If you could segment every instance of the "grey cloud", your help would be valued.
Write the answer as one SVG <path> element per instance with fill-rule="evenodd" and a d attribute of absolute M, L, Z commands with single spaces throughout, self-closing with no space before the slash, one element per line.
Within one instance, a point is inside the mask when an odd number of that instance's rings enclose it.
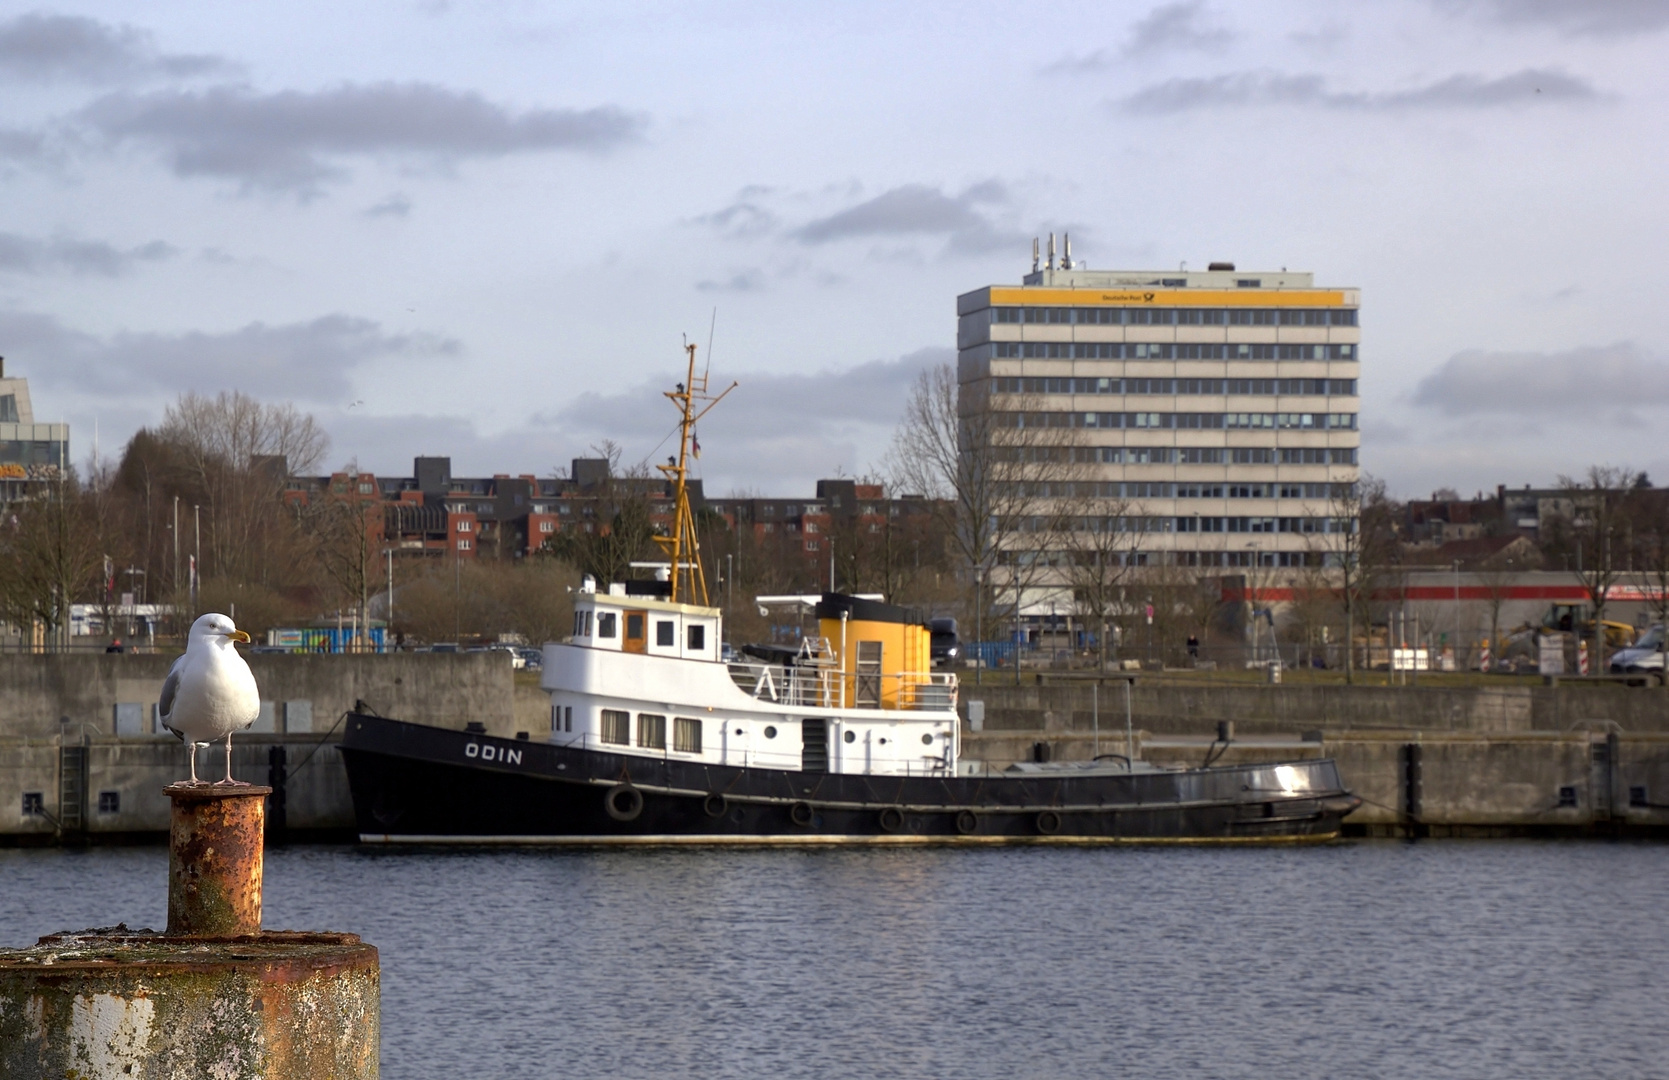
<path fill-rule="evenodd" d="M 1660 0 L 1439 0 L 1440 6 L 1455 11 L 1474 13 L 1502 24 L 1544 24 L 1577 35 L 1600 36 L 1623 36 L 1660 31 L 1669 26 L 1669 5 Z"/>
<path fill-rule="evenodd" d="M 221 86 L 199 91 L 117 92 L 96 101 L 79 114 L 81 121 L 110 144 L 139 144 L 159 151 L 178 175 L 215 177 L 239 182 L 244 187 L 315 194 L 322 182 L 345 175 L 339 159 L 359 155 L 394 155 L 446 164 L 463 159 L 545 151 L 605 152 L 639 137 L 645 125 L 641 117 L 611 105 L 585 109 L 535 109 L 517 114 L 474 93 L 453 91 L 433 84 L 387 82 L 367 85 L 349 84 L 319 92 L 287 91 L 263 95 L 245 87 Z"/>
<path fill-rule="evenodd" d="M 1110 70 L 1122 59 L 1134 59 L 1167 51 L 1190 50 L 1211 52 L 1220 50 L 1231 43 L 1237 35 L 1225 29 L 1206 24 L 1200 19 L 1206 8 L 1202 0 L 1185 0 L 1156 7 L 1134 25 L 1126 42 L 1117 55 L 1103 47 L 1087 53 L 1069 55 L 1042 67 L 1041 73 L 1047 75 L 1092 74 Z"/>
<path fill-rule="evenodd" d="M 1017 235 L 1000 231 L 976 206 L 1006 202 L 1007 196 L 1000 183 L 989 181 L 974 185 L 955 197 L 936 187 L 918 184 L 899 186 L 850 208 L 803 225 L 793 235 L 807 245 L 859 238 L 896 238 L 908 236 L 944 236 L 948 239 L 947 250 L 962 253 L 981 253 L 1018 242 Z"/>
<path fill-rule="evenodd" d="M 125 250 L 105 242 L 57 238 L 43 240 L 12 233 L 0 233 L 0 272 L 37 274 L 61 270 L 72 273 L 117 276 L 133 268 L 135 263 L 163 261 L 181 254 L 179 249 L 159 239 Z"/>
<path fill-rule="evenodd" d="M 760 440 L 772 441 L 808 433 L 827 435 L 856 425 L 890 427 L 897 422 L 910 388 L 919 373 L 932 365 L 954 361 L 955 353 L 950 348 L 930 347 L 893 359 L 871 361 L 850 367 L 807 373 L 715 372 L 714 380 L 736 378 L 741 386 L 702 423 L 704 449 L 748 445 Z M 661 395 L 667 386 L 645 384 L 613 395 L 586 394 L 548 418 L 548 422 L 589 437 L 608 437 L 642 446 L 646 454 L 676 419 Z"/>
<path fill-rule="evenodd" d="M 365 209 L 361 214 L 367 218 L 387 217 L 405 218 L 409 215 L 413 205 L 407 196 L 395 192 L 377 203 Z"/>
<path fill-rule="evenodd" d="M 778 496 L 811 495 L 816 480 L 841 470 L 860 472 L 883 459 L 910 386 L 919 372 L 932 365 L 954 361 L 953 349 L 929 348 L 893 359 L 807 374 L 713 371 L 714 389 L 736 377 L 741 386 L 699 425 L 703 454 L 696 467 L 711 495 L 753 487 Z M 455 476 L 534 473 L 546 477 L 605 438 L 621 443 L 628 461 L 663 461 L 672 444 L 665 441 L 677 417 L 662 395 L 682 370 L 668 369 L 664 383 L 642 385 L 616 393 L 583 395 L 553 413 L 535 415 L 509 430 L 483 434 L 466 418 L 449 415 L 368 416 L 363 410 L 320 416 L 342 461 L 355 457 L 362 467 L 387 475 L 408 475 L 413 455 L 450 455 Z"/>
<path fill-rule="evenodd" d="M 374 321 L 337 314 L 303 322 L 272 326 L 256 323 L 224 333 L 120 333 L 104 338 L 67 328 L 48 315 L 23 312 L 0 312 L 0 339 L 8 343 L 7 354 L 32 369 L 34 381 L 91 397 L 120 400 L 136 394 L 237 389 L 259 396 L 314 402 L 339 401 L 348 394 L 352 370 L 389 357 L 415 359 L 461 352 L 458 342 L 425 334 L 388 334 Z"/>
<path fill-rule="evenodd" d="M 143 77 L 186 77 L 230 70 L 232 66 L 220 58 L 206 55 L 163 54 L 156 51 L 150 33 L 130 26 L 112 26 L 87 17 L 34 12 L 0 23 L 0 75 L 31 81 L 72 81 L 99 84 L 115 83 Z"/>
<path fill-rule="evenodd" d="M 1040 68 L 1040 75 L 1062 75 L 1091 74 L 1107 70 L 1113 65 L 1113 58 L 1107 49 L 1097 49 L 1088 53 L 1067 55 Z"/>
<path fill-rule="evenodd" d="M 1649 355 L 1630 342 L 1556 352 L 1500 352 L 1470 351 L 1456 354 L 1416 386 L 1413 402 L 1456 417 L 1495 414 L 1571 419 L 1613 417 L 1626 408 L 1669 405 L 1669 364 L 1663 357 Z"/>
<path fill-rule="evenodd" d="M 1213 51 L 1228 45 L 1235 38 L 1232 33 L 1224 29 L 1203 24 L 1200 18 L 1204 9 L 1202 0 L 1188 0 L 1157 7 L 1135 25 L 1124 50 L 1127 56 L 1136 56 L 1159 51 L 1179 49 Z"/>
<path fill-rule="evenodd" d="M 1167 114 L 1198 109 L 1261 106 L 1300 106 L 1347 110 L 1468 109 L 1502 107 L 1547 102 L 1591 102 L 1602 96 L 1586 80 L 1554 70 L 1527 69 L 1494 79 L 1476 75 L 1457 75 L 1419 87 L 1401 91 L 1353 92 L 1330 90 L 1321 76 L 1255 72 L 1236 73 L 1206 78 L 1175 78 L 1141 90 L 1119 102 L 1130 113 Z"/>
<path fill-rule="evenodd" d="M 43 132 L 14 129 L 0 129 L 0 161 L 19 162 L 39 162 L 50 156 L 47 137 Z"/>
<path fill-rule="evenodd" d="M 696 288 L 701 291 L 712 292 L 736 292 L 741 293 L 762 291 L 765 287 L 764 273 L 758 269 L 747 269 L 733 274 L 729 277 L 721 280 L 704 280 L 697 283 Z"/>
<path fill-rule="evenodd" d="M 779 217 L 756 200 L 766 192 L 757 188 L 744 193 L 738 201 L 718 211 L 694 219 L 697 224 L 705 225 L 724 236 L 737 239 L 752 239 L 774 232 L 780 223 Z"/>

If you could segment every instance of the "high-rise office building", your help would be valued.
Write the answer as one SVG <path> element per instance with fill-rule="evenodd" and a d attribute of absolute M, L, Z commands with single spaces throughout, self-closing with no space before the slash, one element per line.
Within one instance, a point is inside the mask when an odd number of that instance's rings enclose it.
<path fill-rule="evenodd" d="M 959 385 L 964 407 L 1023 442 L 1028 428 L 1075 465 L 1064 490 L 1098 500 L 1078 523 L 1118 531 L 1129 539 L 1121 558 L 1144 565 L 1280 567 L 1325 564 L 1339 548 L 1338 494 L 1358 479 L 1359 290 L 1317 286 L 1309 272 L 1237 270 L 1232 263 L 1212 263 L 1207 271 L 1092 271 L 1052 257 L 1037 262 L 1020 286 L 989 286 L 958 296 Z M 1025 556 L 1023 547 L 1054 542 L 1046 534 L 1008 536 L 1006 561 Z"/>

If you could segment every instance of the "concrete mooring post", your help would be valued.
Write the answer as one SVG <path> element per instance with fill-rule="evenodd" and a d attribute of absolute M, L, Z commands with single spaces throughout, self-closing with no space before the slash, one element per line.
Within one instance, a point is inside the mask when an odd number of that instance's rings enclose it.
<path fill-rule="evenodd" d="M 123 1080 L 185 1080 L 189 1078 L 376 1078 L 381 1038 L 378 951 L 352 934 L 275 932 L 261 930 L 263 801 L 270 788 L 175 784 L 164 790 L 172 800 L 167 932 L 128 929 L 125 925 L 49 935 L 27 950 L 0 950 L 0 1078 L 55 1080 L 66 1077 Z"/>

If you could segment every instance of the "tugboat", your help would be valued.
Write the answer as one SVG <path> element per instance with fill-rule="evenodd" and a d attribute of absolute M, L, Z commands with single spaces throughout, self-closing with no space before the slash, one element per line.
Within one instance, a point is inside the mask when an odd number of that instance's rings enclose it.
<path fill-rule="evenodd" d="M 583 584 L 576 597 L 572 635 L 544 646 L 541 684 L 550 694 L 551 731 L 539 741 L 490 737 L 476 724 L 459 731 L 350 712 L 342 744 L 361 842 L 399 844 L 1052 844 L 1293 842 L 1331 839 L 1360 800 L 1343 789 L 1332 760 L 1312 760 L 1173 771 L 1110 754 L 1091 762 L 1023 763 L 998 772 L 960 759 L 957 677 L 932 666 L 932 629 L 922 614 L 875 599 L 828 592 L 815 601 L 817 632 L 794 646 L 751 646 L 726 659 L 721 610 L 709 605 L 684 479 L 697 404 L 713 407 L 690 346 L 688 379 L 668 395 L 682 410 L 683 443 L 677 458 L 661 468 L 673 482 L 674 523 L 660 541 L 670 560 L 653 581 Z"/>

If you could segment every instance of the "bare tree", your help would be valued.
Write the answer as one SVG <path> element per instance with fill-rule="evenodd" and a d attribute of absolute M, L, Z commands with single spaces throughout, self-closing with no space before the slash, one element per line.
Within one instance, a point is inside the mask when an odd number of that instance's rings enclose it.
<path fill-rule="evenodd" d="M 1072 496 L 1069 486 L 1082 469 L 1074 463 L 1069 428 L 1062 426 L 1072 414 L 1042 411 L 1037 397 L 993 393 L 988 380 L 960 384 L 953 365 L 946 363 L 923 372 L 912 389 L 889 453 L 889 470 L 895 489 L 930 497 L 962 579 L 974 593 L 974 640 L 984 640 L 986 623 L 991 617 L 1018 616 L 1029 592 L 1043 586 L 1069 587 L 1053 562 L 1060 549 L 1057 539 Z"/>
<path fill-rule="evenodd" d="M 1605 671 L 1605 611 L 1611 592 L 1621 575 L 1628 550 L 1631 532 L 1630 509 L 1636 473 L 1629 468 L 1590 466 L 1583 477 L 1559 476 L 1559 484 L 1571 507 L 1571 516 L 1562 524 L 1580 551 L 1576 571 L 1590 600 L 1593 612 L 1596 671 Z M 1580 636 L 1582 628 L 1573 626 Z"/>
<path fill-rule="evenodd" d="M 1659 489 L 1638 491 L 1634 510 L 1636 558 L 1650 587 L 1648 605 L 1659 628 L 1660 652 L 1663 656 L 1663 685 L 1669 688 L 1669 494 Z"/>
<path fill-rule="evenodd" d="M 200 572 L 271 584 L 292 568 L 293 552 L 285 549 L 294 529 L 286 530 L 281 496 L 289 475 L 308 474 L 318 467 L 329 440 L 311 416 L 300 412 L 292 404 L 266 404 L 239 392 L 223 392 L 212 398 L 188 392 L 168 407 L 156 437 L 171 445 L 182 485 L 199 494 L 206 553 Z"/>
<path fill-rule="evenodd" d="M 564 523 L 562 530 L 544 543 L 542 550 L 602 583 L 627 580 L 631 562 L 646 560 L 657 553 L 650 497 L 662 494 L 664 482 L 651 478 L 647 465 L 642 463 L 621 471 L 621 447 L 607 439 L 591 449 L 609 462 L 608 474 L 582 506 L 582 520 Z"/>
<path fill-rule="evenodd" d="M 1346 683 L 1355 682 L 1355 633 L 1359 623 L 1367 639 L 1371 626 L 1371 602 L 1375 589 L 1382 586 L 1400 563 L 1397 533 L 1397 506 L 1387 497 L 1384 481 L 1363 473 L 1356 484 L 1334 484 L 1330 504 L 1331 517 L 1322 535 L 1337 535 L 1337 543 L 1323 545 L 1324 552 L 1337 561 L 1341 585 L 1340 591 L 1346 618 Z"/>
<path fill-rule="evenodd" d="M 376 577 L 384 532 L 384 505 L 376 493 L 365 493 L 360 490 L 360 474 L 356 463 L 350 462 L 318 499 L 305 507 L 301 514 L 302 526 L 312 539 L 317 563 L 345 601 L 357 612 L 357 624 L 369 641 L 369 602 L 372 585 Z"/>
<path fill-rule="evenodd" d="M 47 495 L 15 504 L 0 524 L 0 616 L 23 632 L 39 623 L 53 642 L 62 645 L 69 629 L 71 605 L 97 588 L 104 557 L 101 523 L 94 506 L 73 477 L 64 479 Z"/>
<path fill-rule="evenodd" d="M 1075 492 L 1067 504 L 1060 534 L 1066 561 L 1063 574 L 1071 588 L 1075 611 L 1098 628 L 1098 668 L 1106 671 L 1113 623 L 1123 604 L 1124 594 L 1138 561 L 1145 520 L 1138 512 L 1144 508 L 1119 497 L 1102 497 L 1100 485 L 1093 480 L 1067 481 Z"/>

